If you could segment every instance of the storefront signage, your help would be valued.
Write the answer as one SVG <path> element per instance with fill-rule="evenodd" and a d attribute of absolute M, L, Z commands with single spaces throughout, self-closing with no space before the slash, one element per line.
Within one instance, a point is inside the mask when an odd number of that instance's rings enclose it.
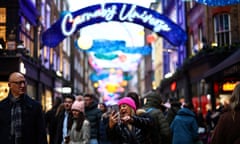
<path fill-rule="evenodd" d="M 234 87 L 236 86 L 237 82 L 225 82 L 227 83 L 223 83 L 222 88 L 223 91 L 233 91 Z"/>
<path fill-rule="evenodd" d="M 58 45 L 64 38 L 71 35 L 80 29 L 86 26 L 103 22 L 117 21 L 122 22 L 126 22 L 138 24 L 157 33 L 158 35 L 163 37 L 170 42 L 173 46 L 178 46 L 185 43 L 187 36 L 184 30 L 179 26 L 173 22 L 167 17 L 153 10 L 143 7 L 131 4 L 123 3 L 106 3 L 104 4 L 99 4 L 87 7 L 79 10 L 75 12 L 65 12 L 60 19 L 44 32 L 42 36 L 42 40 L 43 44 L 50 47 L 54 47 Z"/>

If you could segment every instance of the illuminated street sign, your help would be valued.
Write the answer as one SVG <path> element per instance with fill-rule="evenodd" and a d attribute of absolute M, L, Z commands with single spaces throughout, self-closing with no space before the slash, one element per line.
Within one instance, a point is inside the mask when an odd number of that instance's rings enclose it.
<path fill-rule="evenodd" d="M 160 36 L 164 37 L 168 41 L 174 46 L 178 46 L 185 43 L 187 36 L 184 30 L 179 26 L 173 22 L 167 17 L 153 10 L 143 7 L 132 4 L 122 3 L 107 3 L 103 4 L 99 4 L 90 6 L 79 10 L 74 12 L 65 12 L 61 18 L 42 34 L 42 41 L 44 45 L 51 47 L 55 47 L 66 37 L 71 35 L 80 29 L 86 26 L 95 24 L 103 22 L 117 21 L 122 22 L 126 22 L 138 24 L 144 26 L 144 27 L 153 31 Z"/>

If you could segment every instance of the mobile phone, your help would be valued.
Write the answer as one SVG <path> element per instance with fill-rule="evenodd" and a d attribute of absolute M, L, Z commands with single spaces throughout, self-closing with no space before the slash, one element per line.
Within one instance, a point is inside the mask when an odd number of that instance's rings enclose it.
<path fill-rule="evenodd" d="M 111 107 L 112 111 L 117 112 L 119 112 L 119 109 L 118 105 L 114 105 Z"/>

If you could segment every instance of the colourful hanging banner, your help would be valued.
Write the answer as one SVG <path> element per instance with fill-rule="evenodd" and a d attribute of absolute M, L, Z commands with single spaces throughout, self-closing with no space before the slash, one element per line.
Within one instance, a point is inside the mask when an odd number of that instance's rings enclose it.
<path fill-rule="evenodd" d="M 85 50 L 85 49 L 80 48 L 76 40 L 75 43 L 75 47 L 82 51 L 84 51 L 88 53 L 90 52 L 99 53 L 107 53 L 111 52 L 120 51 L 124 53 L 135 54 L 147 55 L 151 54 L 152 50 L 151 46 L 148 45 L 140 47 L 127 47 L 125 41 L 117 40 L 93 40 L 93 43 L 91 48 Z"/>
<path fill-rule="evenodd" d="M 132 4 L 122 3 L 107 3 L 103 4 L 99 4 L 87 7 L 79 10 L 75 12 L 65 12 L 59 20 L 43 33 L 42 37 L 42 41 L 44 45 L 51 47 L 56 47 L 64 38 L 73 34 L 80 29 L 86 26 L 98 23 L 105 22 L 113 21 L 126 22 L 138 24 L 144 26 L 144 27 L 153 31 L 160 36 L 164 37 L 168 41 L 174 46 L 178 46 L 184 44 L 187 39 L 187 35 L 183 29 L 172 21 L 167 17 L 151 9 L 150 9 Z"/>

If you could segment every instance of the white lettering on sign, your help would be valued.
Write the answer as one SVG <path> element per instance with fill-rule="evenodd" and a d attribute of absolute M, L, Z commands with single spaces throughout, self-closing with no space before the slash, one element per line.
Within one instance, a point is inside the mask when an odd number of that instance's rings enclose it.
<path fill-rule="evenodd" d="M 141 20 L 145 23 L 147 23 L 153 26 L 153 31 L 158 32 L 160 32 L 162 30 L 166 31 L 170 31 L 171 29 L 164 21 L 153 17 L 152 15 L 147 13 L 147 11 L 143 11 L 141 14 L 136 11 L 136 5 L 132 5 L 131 9 L 128 12 L 125 16 L 123 15 L 126 10 L 126 5 L 123 5 L 123 7 L 120 12 L 119 17 L 119 19 L 123 21 L 127 19 L 127 20 L 131 22 L 136 18 L 140 19 Z"/>
<path fill-rule="evenodd" d="M 95 18 L 100 17 L 104 18 L 106 21 L 110 21 L 118 14 L 117 11 L 117 7 L 118 6 L 114 5 L 110 7 L 106 8 L 105 7 L 103 3 L 101 6 L 101 9 L 99 9 L 93 12 L 84 13 L 84 14 L 77 16 L 74 19 L 73 16 L 71 13 L 67 13 L 63 18 L 61 25 L 61 27 L 62 31 L 65 36 L 68 36 L 75 32 L 77 26 L 83 23 Z M 137 6 L 136 5 L 132 5 L 130 10 L 128 12 L 126 8 L 127 8 L 126 4 L 125 3 L 121 8 L 118 17 L 120 21 L 127 21 L 132 22 L 135 20 L 133 19 L 138 19 L 142 21 L 142 22 L 150 25 L 153 26 L 153 31 L 156 32 L 165 31 L 169 31 L 172 29 L 164 21 L 158 18 L 155 18 L 151 13 L 150 15 L 147 11 L 143 11 L 142 13 L 137 12 L 136 9 Z M 70 20 L 72 23 L 71 27 L 69 28 L 67 28 L 67 24 L 69 23 Z"/>

